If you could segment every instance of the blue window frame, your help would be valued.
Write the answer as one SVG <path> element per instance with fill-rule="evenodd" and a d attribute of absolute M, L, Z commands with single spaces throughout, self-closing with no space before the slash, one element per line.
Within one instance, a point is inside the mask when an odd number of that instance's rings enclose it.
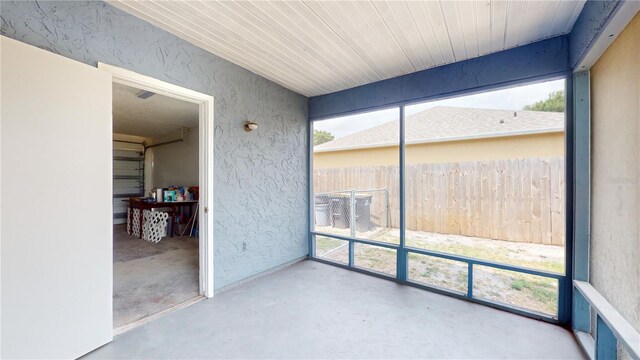
<path fill-rule="evenodd" d="M 416 103 L 416 101 L 404 103 L 392 108 L 397 110 L 399 114 L 398 156 L 399 172 L 399 239 L 398 243 L 377 241 L 349 234 L 339 234 L 320 231 L 314 226 L 315 220 L 313 172 L 314 168 L 313 159 L 314 123 L 323 120 L 311 120 L 309 130 L 309 199 L 310 203 L 309 222 L 309 240 L 310 258 L 325 263 L 369 274 L 408 285 L 468 300 L 526 316 L 554 323 L 566 323 L 570 320 L 572 289 L 572 262 L 573 218 L 572 214 L 573 194 L 573 126 L 572 99 L 572 77 L 565 75 L 536 78 L 535 82 L 561 79 L 565 80 L 565 163 L 565 269 L 564 273 L 558 273 L 486 260 L 426 249 L 408 246 L 406 242 L 406 220 L 405 187 L 406 166 L 405 151 L 405 118 L 406 106 Z M 481 297 L 474 293 L 474 273 L 488 269 L 510 272 L 554 281 L 558 293 L 557 302 L 557 313 L 554 315 L 530 310 Z M 456 263 L 461 272 L 466 278 L 466 287 L 461 283 L 446 287 L 421 283 L 409 277 L 409 260 L 420 256 Z M 356 251 L 364 246 L 375 251 L 395 252 L 395 269 L 394 273 L 359 266 Z M 327 241 L 334 241 L 341 250 L 327 255 L 325 247 Z M 483 89 L 484 91 L 529 84 L 525 81 L 516 84 L 510 83 Z M 322 239 L 321 249 L 317 248 L 317 239 Z M 472 93 L 478 93 L 476 88 Z M 465 95 L 459 93 L 455 96 Z"/>

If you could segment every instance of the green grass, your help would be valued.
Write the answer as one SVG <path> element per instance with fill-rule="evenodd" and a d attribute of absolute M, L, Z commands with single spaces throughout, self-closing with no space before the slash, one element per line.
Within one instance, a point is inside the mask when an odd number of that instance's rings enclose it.
<path fill-rule="evenodd" d="M 554 285 L 554 279 L 541 279 L 526 278 L 519 274 L 516 279 L 512 281 L 511 288 L 522 293 L 527 297 L 535 300 L 543 305 L 548 312 L 555 312 L 558 298 L 558 290 Z"/>
<path fill-rule="evenodd" d="M 428 285 L 432 285 L 462 291 L 466 291 L 467 285 L 467 268 L 465 263 L 423 255 L 409 253 L 409 266 L 411 278 Z"/>
<path fill-rule="evenodd" d="M 365 247 L 365 245 L 360 245 L 360 249 L 356 248 L 355 253 L 356 259 L 369 260 L 371 264 L 375 267 L 385 267 L 392 266 L 394 269 L 396 265 L 395 251 L 385 249 L 381 248 Z"/>
<path fill-rule="evenodd" d="M 526 282 L 523 280 L 516 280 L 512 282 L 511 287 L 513 289 L 520 291 L 524 289 L 526 285 Z"/>
<path fill-rule="evenodd" d="M 547 260 L 537 261 L 525 260 L 510 256 L 512 251 L 505 249 L 490 249 L 478 247 L 470 247 L 458 244 L 444 244 L 440 245 L 436 245 L 437 251 L 447 252 L 464 256 L 497 262 L 515 265 L 523 267 L 532 268 L 558 273 L 564 273 L 564 265 L 562 262 Z"/>
<path fill-rule="evenodd" d="M 504 271 L 488 270 L 494 273 L 495 281 L 506 285 L 508 289 L 498 290 L 487 290 L 489 296 L 499 299 L 505 296 L 510 301 L 523 307 L 536 309 L 553 314 L 557 311 L 558 292 L 556 280 Z M 435 251 L 500 263 L 504 263 L 523 267 L 543 270 L 556 273 L 564 273 L 564 263 L 558 260 L 544 259 L 537 261 L 533 259 L 522 259 L 522 254 L 508 248 L 485 248 L 449 242 L 436 243 L 409 239 L 411 246 L 420 247 Z M 462 287 L 466 286 L 467 276 L 466 271 L 455 273 L 445 274 L 454 278 L 447 280 L 439 279 L 438 275 L 443 269 L 438 268 L 455 266 L 456 262 L 451 261 L 448 265 L 431 259 L 427 256 L 409 253 L 409 259 L 410 267 L 418 271 L 413 273 L 428 283 L 436 283 L 440 285 L 457 286 Z M 465 263 L 457 262 L 456 264 L 465 265 Z"/>
<path fill-rule="evenodd" d="M 529 308 L 543 310 L 549 313 L 555 313 L 558 299 L 556 280 L 504 271 L 495 272 L 497 282 L 506 285 L 502 290 L 492 289 L 488 295 L 498 298 L 505 296 L 515 304 Z M 429 242 L 409 238 L 408 242 L 413 246 L 428 249 L 434 251 L 478 259 L 559 273 L 564 273 L 564 263 L 558 260 L 542 259 L 540 261 L 523 259 L 516 250 L 498 247 L 488 248 L 467 245 L 445 241 L 440 243 Z M 466 269 L 459 271 L 459 267 L 466 267 L 466 263 L 449 260 L 445 260 L 414 253 L 409 253 L 410 274 L 428 284 L 465 291 L 467 279 Z M 380 271 L 395 271 L 396 251 L 361 245 L 356 245 L 359 249 L 355 251 L 356 263 Z M 318 236 L 316 242 L 317 251 L 320 256 L 346 243 L 345 241 Z M 389 243 L 397 243 L 398 239 L 390 234 L 386 233 L 372 239 Z"/>
<path fill-rule="evenodd" d="M 457 281 L 460 283 L 462 283 L 466 284 L 468 280 L 467 279 L 467 274 L 463 272 L 459 272 L 457 276 L 458 277 Z"/>
<path fill-rule="evenodd" d="M 319 254 L 323 254 L 346 243 L 346 242 L 341 240 L 330 238 L 317 236 L 316 239 L 316 250 Z"/>

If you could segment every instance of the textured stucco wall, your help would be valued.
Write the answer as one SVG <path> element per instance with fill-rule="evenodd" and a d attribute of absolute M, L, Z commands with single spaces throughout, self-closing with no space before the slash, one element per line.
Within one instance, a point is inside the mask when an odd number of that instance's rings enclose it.
<path fill-rule="evenodd" d="M 215 96 L 215 287 L 222 287 L 307 254 L 307 171 L 306 159 L 307 99 L 225 60 L 211 54 L 141 20 L 101 2 L 4 2 L 0 3 L 1 34 L 94 66 L 100 61 Z M 261 125 L 257 131 L 246 133 L 241 126 L 247 117 Z"/>
<path fill-rule="evenodd" d="M 590 283 L 640 332 L 640 67 L 640 13 L 632 21 L 591 69 L 592 135 L 592 194 Z"/>

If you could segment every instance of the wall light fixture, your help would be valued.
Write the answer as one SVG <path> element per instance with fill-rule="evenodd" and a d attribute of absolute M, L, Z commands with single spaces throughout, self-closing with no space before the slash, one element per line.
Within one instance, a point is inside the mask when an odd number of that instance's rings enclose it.
<path fill-rule="evenodd" d="M 258 124 L 254 122 L 249 121 L 245 121 L 244 126 L 244 130 L 248 132 L 250 132 L 258 128 Z"/>

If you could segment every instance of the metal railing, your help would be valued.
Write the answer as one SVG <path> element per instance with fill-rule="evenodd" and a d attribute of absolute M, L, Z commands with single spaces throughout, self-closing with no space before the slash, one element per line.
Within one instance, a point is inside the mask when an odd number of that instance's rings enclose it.
<path fill-rule="evenodd" d="M 349 262 L 346 266 L 314 256 L 314 259 L 335 265 L 373 274 L 380 277 L 389 278 L 389 275 L 365 269 L 357 268 L 353 262 L 354 256 L 354 243 L 370 245 L 397 251 L 398 257 L 405 257 L 404 264 L 408 263 L 407 256 L 411 253 L 466 263 L 467 267 L 467 291 L 464 293 L 431 285 L 424 284 L 410 280 L 395 279 L 399 282 L 426 289 L 455 296 L 500 309 L 507 309 L 512 312 L 542 320 L 557 322 L 564 317 L 563 311 L 566 298 L 563 294 L 566 275 L 557 273 L 500 263 L 430 250 L 404 246 L 372 240 L 339 235 L 324 232 L 312 231 L 312 235 L 338 239 L 349 242 Z M 474 282 L 473 272 L 475 266 L 482 266 L 552 279 L 558 281 L 558 291 L 557 316 L 552 316 L 532 310 L 497 302 L 490 300 L 476 297 L 473 292 Z"/>

